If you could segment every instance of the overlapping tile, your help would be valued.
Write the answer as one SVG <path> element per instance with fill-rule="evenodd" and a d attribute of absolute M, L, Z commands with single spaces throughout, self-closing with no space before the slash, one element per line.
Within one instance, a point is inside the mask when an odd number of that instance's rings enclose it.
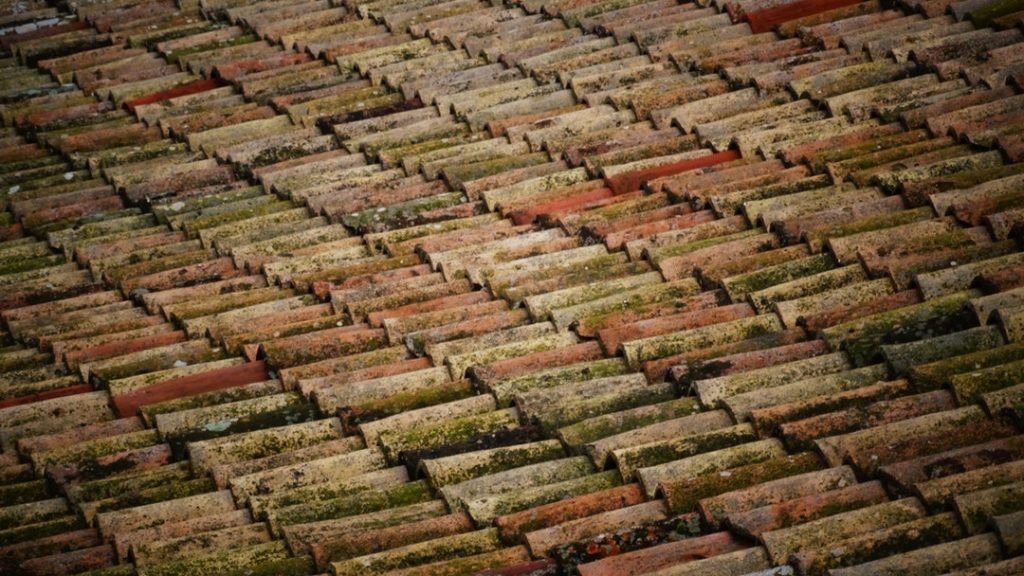
<path fill-rule="evenodd" d="M 290 573 L 555 573 L 739 573 L 790 566 L 801 573 L 941 572 L 983 566 L 1012 571 L 1018 551 L 1019 296 L 1017 159 L 1020 35 L 1010 7 L 986 2 L 926 2 L 886 9 L 872 2 L 727 2 L 714 6 L 652 2 L 403 3 L 114 3 L 77 6 L 77 20 L 39 7 L 11 18 L 5 34 L 3 164 L 2 333 L 4 478 L 0 557 L 22 572 L 191 573 L 248 569 Z"/>

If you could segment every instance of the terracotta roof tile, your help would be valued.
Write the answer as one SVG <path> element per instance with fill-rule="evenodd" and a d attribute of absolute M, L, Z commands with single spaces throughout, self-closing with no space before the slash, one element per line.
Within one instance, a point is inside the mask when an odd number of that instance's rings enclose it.
<path fill-rule="evenodd" d="M 934 452 L 952 449 L 989 440 L 1006 434 L 1006 426 L 998 422 L 987 420 L 981 420 L 965 426 L 962 434 L 955 437 L 938 434 L 926 434 L 918 438 L 905 438 L 894 441 L 884 447 L 878 446 L 862 446 L 850 452 L 850 461 L 866 474 L 873 474 L 877 467 L 892 462 Z M 900 425 L 889 425 L 896 429 L 906 429 L 928 420 L 940 420 L 949 413 L 939 413 L 930 417 L 926 416 L 916 418 L 914 422 L 910 422 Z"/>
<path fill-rule="evenodd" d="M 346 386 L 329 386 L 317 391 L 315 395 L 318 403 L 323 410 L 330 412 L 334 408 L 350 405 L 357 405 L 368 400 L 386 398 L 392 393 L 398 393 L 425 388 L 431 388 L 449 381 L 446 370 L 442 368 L 426 368 L 422 370 L 406 373 L 399 372 L 388 374 L 384 376 L 377 376 L 376 371 L 366 374 L 374 377 L 364 380 L 357 380 L 358 386 L 351 382 Z M 401 383 L 401 388 L 395 388 L 395 384 Z"/>
<path fill-rule="evenodd" d="M 236 477 L 231 479 L 231 492 L 239 502 L 247 502 L 251 496 L 285 491 L 321 483 L 343 481 L 366 473 L 385 468 L 384 458 L 379 451 L 372 449 L 366 449 L 294 464 Z"/>
<path fill-rule="evenodd" d="M 50 574 L 68 574 L 111 566 L 114 562 L 114 552 L 110 545 L 85 548 L 78 550 L 37 557 L 23 562 L 18 566 L 24 573 L 33 575 Z"/>
<path fill-rule="evenodd" d="M 494 496 L 489 496 L 466 502 L 466 508 L 468 512 L 478 524 L 488 524 L 498 516 L 574 497 L 592 492 L 613 488 L 621 482 L 616 471 L 606 471 L 578 478 Z"/>
<path fill-rule="evenodd" d="M 640 340 L 636 343 L 631 343 L 626 346 L 627 360 L 633 353 L 629 350 L 634 347 L 641 367 L 650 381 L 662 381 L 669 369 L 684 361 L 703 360 L 740 352 L 746 352 L 764 345 L 776 345 L 802 340 L 802 336 L 793 331 L 781 331 L 781 326 L 775 326 L 775 318 L 759 319 L 734 321 L 720 327 L 737 333 L 731 334 L 723 334 L 724 339 L 714 338 L 705 345 L 697 344 L 702 339 L 711 336 L 712 330 L 697 329 L 688 334 L 684 334 L 678 344 L 675 337 L 664 338 L 670 347 L 664 351 L 644 351 L 644 341 Z"/>
<path fill-rule="evenodd" d="M 290 499 L 282 501 L 283 506 L 274 506 L 266 512 L 272 533 L 288 540 L 297 550 L 308 551 L 311 546 L 360 528 L 366 529 L 400 523 L 404 520 L 412 520 L 443 516 L 446 508 L 438 501 L 432 500 L 424 482 L 404 482 L 397 478 L 389 483 L 382 483 L 378 486 L 349 486 L 345 494 L 337 494 L 339 486 L 327 484 L 314 484 L 311 488 L 321 489 L 324 494 L 319 498 L 311 498 L 307 505 L 301 506 L 287 503 Z"/>
<path fill-rule="evenodd" d="M 787 444 L 795 447 L 810 448 L 810 439 L 884 424 L 935 412 L 952 409 L 954 404 L 951 395 L 944 391 L 934 391 L 921 394 L 892 399 L 884 399 L 865 405 L 819 415 L 785 423 L 780 426 L 780 432 L 786 438 Z"/>
<path fill-rule="evenodd" d="M 910 551 L 923 546 L 938 544 L 958 538 L 963 534 L 952 514 L 940 514 L 912 521 L 888 528 L 876 534 L 858 536 L 844 540 L 839 543 L 843 550 L 843 554 L 839 558 L 824 551 L 815 553 L 801 552 L 794 557 L 794 563 L 808 571 L 819 570 L 829 566 L 853 565 L 878 558 L 881 554 L 876 550 L 890 542 L 895 542 L 897 552 Z"/>
<path fill-rule="evenodd" d="M 936 570 L 940 571 L 955 570 L 992 562 L 996 559 L 994 545 L 989 537 L 973 537 L 955 541 L 946 545 L 937 545 L 875 561 L 865 563 L 854 567 L 836 570 L 837 574 L 841 574 L 845 576 L 870 572 L 884 574 L 891 574 L 895 571 L 911 569 Z"/>
<path fill-rule="evenodd" d="M 726 216 L 745 210 L 746 204 L 765 200 L 770 206 L 770 201 L 779 198 L 785 203 L 785 196 L 805 192 L 812 197 L 824 194 L 831 190 L 835 192 L 850 192 L 853 187 L 849 185 L 831 185 L 824 175 L 802 177 L 804 173 L 801 169 L 790 169 L 774 178 L 755 178 L 739 181 L 732 185 L 719 188 L 713 188 L 703 193 L 704 198 L 697 198 L 707 201 L 712 209 L 720 216 Z M 758 205 L 752 203 L 751 208 Z M 863 198 L 863 193 L 857 198 Z"/>
<path fill-rule="evenodd" d="M 579 382 L 599 377 L 620 375 L 625 372 L 625 365 L 618 359 L 610 359 L 573 362 L 579 358 L 567 355 L 567 351 L 554 350 L 530 354 L 484 366 L 476 366 L 471 369 L 474 378 L 492 393 L 502 405 L 509 404 L 517 393 L 554 386 L 561 383 L 563 379 Z M 513 373 L 524 370 L 522 374 L 498 380 L 492 380 L 489 375 L 495 372 L 500 373 L 506 369 L 511 369 Z M 537 369 L 536 361 L 546 362 L 550 358 L 557 358 L 556 362 L 566 362 L 566 364 L 544 369 Z M 594 345 L 583 344 L 572 347 L 576 351 L 585 351 L 593 356 L 598 351 Z"/>
<path fill-rule="evenodd" d="M 736 542 L 726 533 L 715 533 L 704 536 L 663 545 L 632 553 L 632 556 L 612 557 L 605 561 L 599 561 L 589 565 L 585 564 L 581 566 L 581 574 L 604 574 L 607 569 L 614 573 L 618 570 L 629 569 L 629 564 L 622 565 L 628 559 L 638 562 L 636 570 L 646 570 L 652 573 L 688 573 L 693 574 L 714 573 L 715 569 L 739 573 L 768 567 L 763 550 L 759 548 L 748 548 Z"/>
<path fill-rule="evenodd" d="M 660 465 L 637 470 L 637 476 L 643 485 L 648 496 L 654 495 L 662 483 L 670 479 L 681 480 L 692 480 L 709 473 L 768 460 L 783 455 L 784 451 L 777 440 L 771 439 L 737 444 L 733 446 L 687 457 Z"/>
<path fill-rule="evenodd" d="M 405 466 L 390 467 L 318 482 L 277 493 L 257 494 L 250 497 L 249 502 L 253 515 L 268 519 L 275 534 L 279 534 L 282 526 L 294 523 L 312 522 L 322 513 L 325 518 L 340 517 L 394 507 L 401 502 L 414 503 L 430 500 L 431 494 L 425 482 L 410 482 Z M 338 510 L 338 512 L 321 512 L 321 510 Z"/>
<path fill-rule="evenodd" d="M 536 486 L 584 476 L 592 471 L 592 466 L 585 457 L 575 457 L 530 464 L 477 477 L 441 487 L 440 492 L 450 506 L 461 508 L 465 502 L 485 496 L 498 494 L 531 486 Z"/>
<path fill-rule="evenodd" d="M 398 570 L 392 570 L 392 574 L 403 576 L 413 576 L 431 574 L 445 575 L 450 574 L 468 573 L 467 571 L 489 571 L 484 569 L 500 565 L 509 565 L 528 561 L 530 557 L 525 546 L 513 546 L 462 558 L 447 560 L 441 560 L 427 564 Z"/>
<path fill-rule="evenodd" d="M 856 483 L 795 498 L 742 511 L 731 512 L 728 516 L 728 523 L 731 528 L 748 535 L 756 537 L 768 531 L 817 519 L 829 514 L 847 511 L 884 502 L 887 497 L 880 483 L 876 482 Z"/>
<path fill-rule="evenodd" d="M 968 568 L 948 573 L 957 575 L 970 576 L 987 573 L 995 576 L 1001 576 L 1004 574 L 1012 574 L 1014 570 L 1018 570 L 1021 564 L 1019 556 L 1008 560 L 1000 561 L 987 561 L 980 558 L 975 567 Z M 979 542 L 986 538 L 982 536 L 972 538 Z"/>
<path fill-rule="evenodd" d="M 624 506 L 622 501 L 608 503 L 620 507 L 604 510 L 598 509 L 594 515 L 576 518 L 548 528 L 527 533 L 525 537 L 531 551 L 539 555 L 551 552 L 554 548 L 577 541 L 598 538 L 603 534 L 618 530 L 622 531 L 630 526 L 654 523 L 667 520 L 664 504 L 657 501 Z M 610 490 L 600 494 L 611 494 Z"/>
<path fill-rule="evenodd" d="M 26 240 L 5 242 L 5 297 L 3 344 L 4 412 L 22 419 L 2 431 L 6 446 L 59 442 L 69 425 L 98 436 L 70 447 L 31 453 L 41 478 L 66 491 L 83 517 L 143 509 L 171 497 L 195 497 L 227 482 L 246 506 L 271 520 L 272 536 L 326 534 L 355 513 L 391 519 L 394 528 L 366 526 L 365 541 L 427 520 L 398 511 L 410 504 L 444 515 L 447 504 L 425 502 L 433 488 L 482 524 L 515 510 L 553 514 L 534 536 L 556 538 L 547 562 L 525 546 L 500 549 L 495 532 L 448 536 L 333 565 L 335 571 L 458 572 L 510 564 L 505 572 L 547 573 L 689 535 L 705 534 L 693 514 L 643 522 L 620 504 L 569 515 L 559 497 L 586 503 L 590 492 L 618 483 L 618 471 L 597 473 L 587 456 L 567 459 L 556 438 L 599 461 L 601 452 L 635 453 L 644 495 L 665 494 L 670 509 L 690 513 L 698 501 L 728 490 L 750 491 L 821 466 L 813 454 L 788 455 L 812 439 L 902 496 L 919 484 L 980 486 L 1012 465 L 1016 347 L 988 348 L 1016 335 L 1012 243 L 1015 203 L 991 181 L 1017 174 L 996 152 L 976 153 L 921 125 L 1013 154 L 1014 92 L 935 80 L 955 72 L 974 85 L 1014 78 L 1015 35 L 935 16 L 947 0 L 881 11 L 870 2 L 851 6 L 734 2 L 719 7 L 568 0 L 491 8 L 462 0 L 434 5 L 384 2 L 333 8 L 320 1 L 241 6 L 231 0 L 174 7 L 166 3 L 77 7 L 83 30 L 24 43 L 29 53 L 70 53 L 44 63 L 61 80 L 114 99 L 145 96 L 205 73 L 236 84 L 138 106 L 138 118 L 166 129 L 148 143 L 122 141 L 144 124 L 11 60 L 6 60 L 2 180 L 12 187 L 4 237 L 34 232 L 64 254 Z M 947 513 L 844 540 L 833 534 L 800 552 L 798 564 L 813 572 L 890 555 L 893 566 L 916 562 L 914 548 L 956 536 Z M 263 355 L 283 379 L 179 391 L 140 410 L 172 443 L 156 443 L 153 429 L 112 422 L 106 396 L 54 420 L 31 414 L 83 398 L 93 382 L 120 399 L 184 379 L 262 366 L 237 355 Z M 226 563 L 299 574 L 314 568 L 254 527 L 229 528 L 219 544 L 150 571 L 217 570 Z M 744 513 L 776 531 L 800 528 L 771 510 L 794 509 L 813 525 L 839 500 L 843 511 L 882 500 L 876 484 L 867 483 L 740 512 L 728 530 L 742 535 Z M 770 556 L 756 548 L 659 568 L 665 574 L 768 571 Z M 4 502 L 27 502 L 51 495 L 34 469 L 13 459 L 3 464 Z M 761 314 L 668 334 L 654 317 L 709 319 L 744 306 Z M 63 513 L 0 535 L 7 543 L 77 528 Z M 161 550 L 194 525 L 200 532 L 249 522 L 174 522 L 176 533 L 141 535 L 140 550 Z M 743 15 L 765 9 L 780 14 L 778 32 L 754 34 Z M 789 368 L 823 362 L 841 347 L 853 363 L 792 377 Z M 699 145 L 739 148 L 708 166 L 691 157 Z M 720 428 L 677 437 L 671 424 L 711 418 Z M 789 82 L 827 104 L 820 110 L 778 94 Z M 61 374 L 48 355 L 25 344 L 84 361 L 76 373 Z M 154 52 L 99 47 L 97 29 Z M 182 338 L 162 317 L 174 318 L 195 340 L 151 347 L 153 337 Z M 975 407 L 954 408 L 949 391 L 980 402 L 996 420 Z M 146 305 L 133 308 L 103 285 L 117 284 Z M 345 70 L 311 61 L 310 52 L 341 60 Z M 698 397 L 678 398 L 678 387 L 697 383 Z M 363 435 L 386 449 L 336 453 L 362 447 Z M 265 288 L 267 281 L 289 283 L 302 293 Z M 664 443 L 674 455 L 639 457 Z M 743 99 L 751 83 L 772 93 Z M 727 411 L 694 414 L 700 401 Z M 75 150 L 66 163 L 46 147 Z M 999 323 L 982 331 L 977 310 Z M 692 135 L 664 127 L 675 116 Z M 969 55 L 942 51 L 973 41 Z M 257 34 L 282 39 L 278 47 L 257 40 Z M 990 188 L 983 204 L 964 200 Z M 887 542 L 919 528 L 894 549 Z M 647 339 L 621 338 L 640 327 Z M 995 562 L 983 554 L 963 565 Z"/>
<path fill-rule="evenodd" d="M 381 573 L 391 569 L 458 557 L 472 556 L 491 551 L 499 547 L 496 531 L 490 528 L 403 546 L 387 551 L 370 554 L 341 562 L 336 562 L 331 565 L 332 572 L 341 575 L 364 573 L 367 569 L 375 573 Z"/>
<path fill-rule="evenodd" d="M 780 26 L 780 32 L 786 36 L 797 34 L 806 41 L 819 43 L 826 47 L 835 47 L 841 44 L 846 35 L 869 29 L 873 30 L 886 24 L 904 17 L 902 12 L 893 10 L 880 10 L 878 6 L 855 4 L 844 6 L 837 6 L 823 12 L 789 21 Z"/>
<path fill-rule="evenodd" d="M 573 226 L 582 225 L 580 232 L 590 237 L 602 239 L 617 233 L 623 233 L 633 228 L 691 214 L 693 210 L 685 205 L 667 205 L 669 200 L 664 193 L 625 201 L 621 206 L 596 211 L 590 214 L 584 214 L 573 222 Z M 613 239 L 611 248 L 618 248 L 621 242 Z"/>
<path fill-rule="evenodd" d="M 71 551 L 77 549 L 93 547 L 100 544 L 98 533 L 95 529 L 83 529 L 56 535 L 40 538 L 34 542 L 29 542 L 5 546 L 0 554 L 6 565 L 17 566 L 22 561 L 48 554 Z"/>
<path fill-rule="evenodd" d="M 264 527 L 256 524 L 249 524 L 241 526 L 226 528 L 213 532 L 162 540 L 157 542 L 133 546 L 133 557 L 139 566 L 153 566 L 172 561 L 178 553 L 203 555 L 215 552 L 225 551 L 231 548 L 257 544 L 269 540 L 269 535 Z"/>
<path fill-rule="evenodd" d="M 980 463 L 980 467 L 970 469 L 966 471 L 916 483 L 915 488 L 929 505 L 938 508 L 947 506 L 953 503 L 955 497 L 993 487 L 1012 483 L 1017 476 L 1015 471 L 1019 466 L 1019 461 L 1014 460 L 1003 463 L 989 463 L 986 467 L 984 462 Z"/>

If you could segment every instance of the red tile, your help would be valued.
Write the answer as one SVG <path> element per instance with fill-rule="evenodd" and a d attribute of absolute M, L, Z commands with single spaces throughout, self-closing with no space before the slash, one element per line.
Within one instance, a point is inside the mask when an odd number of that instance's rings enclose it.
<path fill-rule="evenodd" d="M 692 478 L 666 481 L 661 483 L 659 489 L 663 495 L 670 510 L 677 513 L 689 512 L 695 510 L 701 500 L 784 478 L 822 470 L 823 462 L 819 455 L 810 451 L 791 455 L 780 456 L 764 461 L 730 468 L 722 473 L 712 473 Z"/>
<path fill-rule="evenodd" d="M 111 195 L 64 206 L 40 210 L 23 215 L 22 224 L 27 228 L 32 229 L 44 224 L 62 220 L 80 218 L 91 214 L 119 210 L 125 205 L 119 196 Z"/>
<path fill-rule="evenodd" d="M 610 188 L 598 188 L 600 189 L 569 197 L 535 205 L 525 209 L 515 211 L 508 215 L 516 225 L 530 224 L 538 217 L 558 212 L 563 213 L 569 213 L 581 211 L 614 196 Z"/>
<path fill-rule="evenodd" d="M 658 267 L 667 280 L 676 280 L 695 275 L 700 269 L 721 261 L 727 261 L 750 256 L 780 247 L 777 236 L 772 234 L 760 234 L 755 236 L 696 249 L 684 254 L 659 260 Z"/>
<path fill-rule="evenodd" d="M 779 428 L 781 424 L 838 410 L 866 405 L 882 399 L 889 399 L 912 393 L 913 389 L 904 379 L 880 382 L 823 396 L 817 396 L 804 400 L 799 400 L 751 410 L 750 419 L 761 436 L 779 435 Z"/>
<path fill-rule="evenodd" d="M 494 120 L 489 121 L 486 125 L 486 129 L 492 136 L 496 138 L 504 136 L 509 128 L 525 125 L 532 124 L 545 119 L 585 109 L 587 107 L 581 104 L 565 108 L 560 108 Z"/>
<path fill-rule="evenodd" d="M 22 237 L 24 234 L 21 223 L 17 223 L 6 226 L 0 226 L 0 240 L 4 241 Z"/>
<path fill-rule="evenodd" d="M 557 210 L 540 215 L 538 223 L 545 227 L 561 226 L 569 233 L 577 232 L 573 222 L 574 218 L 589 211 L 612 205 L 640 199 L 646 194 L 642 191 L 636 191 L 620 195 L 612 195 L 602 199 L 596 200 L 570 210 Z"/>
<path fill-rule="evenodd" d="M 155 291 L 182 287 L 238 277 L 245 275 L 245 271 L 236 268 L 231 257 L 224 257 L 181 268 L 177 268 L 140 277 L 120 281 L 121 289 L 127 293 L 139 288 Z"/>
<path fill-rule="evenodd" d="M 635 171 L 606 179 L 606 186 L 616 194 L 621 194 L 640 189 L 641 185 L 650 180 L 667 177 L 700 168 L 704 168 L 740 159 L 739 151 L 729 150 L 698 158 Z"/>
<path fill-rule="evenodd" d="M 310 54 L 298 52 L 283 52 L 274 56 L 258 59 L 234 61 L 216 66 L 213 71 L 213 76 L 228 81 L 234 81 L 248 74 L 310 62 L 314 59 Z"/>
<path fill-rule="evenodd" d="M 61 136 L 53 145 L 66 154 L 78 152 L 92 152 L 115 147 L 138 145 L 155 141 L 161 139 L 162 135 L 158 127 L 150 127 L 137 123 L 131 125 L 97 129 L 87 132 Z"/>
<path fill-rule="evenodd" d="M 231 388 L 268 380 L 267 365 L 262 361 L 255 361 L 220 369 L 167 380 L 135 391 L 129 394 L 113 397 L 112 401 L 117 413 L 123 417 L 133 416 L 141 406 L 223 389 Z"/>
<path fill-rule="evenodd" d="M 798 38 L 793 38 L 769 43 L 756 45 L 713 55 L 707 58 L 701 62 L 701 71 L 709 72 L 756 63 L 779 62 L 814 52 L 814 47 L 805 46 Z"/>
<path fill-rule="evenodd" d="M 599 331 L 597 336 L 607 354 L 612 355 L 616 354 L 621 343 L 634 340 L 725 322 L 755 315 L 755 311 L 749 304 L 740 303 L 678 314 L 657 317 Z"/>
<path fill-rule="evenodd" d="M 595 338 L 598 332 L 605 328 L 624 325 L 664 315 L 698 311 L 716 307 L 725 303 L 726 298 L 723 292 L 715 290 L 703 292 L 688 298 L 675 299 L 617 312 L 607 315 L 581 319 L 575 328 L 576 333 L 585 338 Z"/>
<path fill-rule="evenodd" d="M 856 4 L 862 0 L 798 0 L 798 1 L 769 8 L 745 13 L 745 20 L 750 24 L 752 32 L 756 34 L 770 31 L 779 24 L 835 9 Z"/>
<path fill-rule="evenodd" d="M 426 312 L 431 312 L 444 309 L 469 305 L 490 301 L 490 296 L 484 292 L 474 291 L 410 304 L 396 308 L 381 311 L 371 312 L 368 316 L 368 323 L 372 326 L 380 326 L 385 319 L 401 317 Z"/>
<path fill-rule="evenodd" d="M 978 226 L 984 223 L 985 216 L 1010 209 L 1024 206 L 1024 191 L 1018 190 L 1009 190 L 998 195 L 991 195 L 984 197 L 972 197 L 968 200 L 957 201 L 952 204 L 949 211 L 961 222 L 970 226 Z"/>
<path fill-rule="evenodd" d="M 64 361 L 70 366 L 74 367 L 81 363 L 111 358 L 131 353 L 185 341 L 187 338 L 183 331 L 173 331 L 164 333 L 111 342 L 91 347 L 71 351 L 64 355 Z"/>
<path fill-rule="evenodd" d="M 167 90 L 150 94 L 145 96 L 126 101 L 124 105 L 129 111 L 134 111 L 135 107 L 142 105 L 169 100 L 176 97 L 200 93 L 218 88 L 221 84 L 215 79 L 202 79 Z"/>
<path fill-rule="evenodd" d="M 110 334 L 148 327 L 156 326 L 164 322 L 163 318 L 158 316 L 137 316 L 125 320 L 109 322 L 102 326 L 92 326 L 78 330 L 73 330 L 51 335 L 40 335 L 36 343 L 42 351 L 51 350 L 56 344 L 57 350 L 61 348 L 60 342 L 104 334 Z"/>
<path fill-rule="evenodd" d="M 80 393 L 93 391 L 93 387 L 88 384 L 81 384 L 37 393 L 30 395 L 0 400 L 0 408 L 29 404 L 43 400 L 68 396 Z"/>
<path fill-rule="evenodd" d="M 717 532 L 711 534 L 664 544 L 616 556 L 611 556 L 595 562 L 578 565 L 580 576 L 632 576 L 656 571 L 664 568 L 715 556 L 724 553 L 747 548 L 747 544 L 726 532 Z"/>
<path fill-rule="evenodd" d="M 512 540 L 527 532 L 537 530 L 599 513 L 639 504 L 644 501 L 643 492 L 636 483 L 555 502 L 497 518 L 495 523 L 503 539 Z"/>

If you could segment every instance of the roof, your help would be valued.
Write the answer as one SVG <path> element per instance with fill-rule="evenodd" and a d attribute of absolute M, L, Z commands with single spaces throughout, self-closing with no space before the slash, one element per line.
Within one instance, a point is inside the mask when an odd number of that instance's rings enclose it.
<path fill-rule="evenodd" d="M 714 0 L 374 0 L 82 0 L 60 3 L 0 1 L 0 522 L 0 573 L 25 575 L 342 574 L 438 575 L 1017 574 L 1024 572 L 1024 259 L 1020 250 L 1024 219 L 1024 4 L 1015 0 Z"/>

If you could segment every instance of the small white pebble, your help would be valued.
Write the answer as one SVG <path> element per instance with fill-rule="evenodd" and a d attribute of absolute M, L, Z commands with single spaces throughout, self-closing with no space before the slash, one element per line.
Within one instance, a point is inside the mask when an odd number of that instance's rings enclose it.
<path fill-rule="evenodd" d="M 173 365 L 174 368 L 180 368 L 187 367 L 188 363 L 184 361 L 179 359 L 174 362 Z"/>
<path fill-rule="evenodd" d="M 69 181 L 75 178 L 75 173 L 73 172 L 67 172 L 63 175 L 64 179 Z"/>
<path fill-rule="evenodd" d="M 9 194 L 13 194 L 17 193 L 20 189 L 20 185 L 14 185 L 9 188 L 8 193 Z"/>

